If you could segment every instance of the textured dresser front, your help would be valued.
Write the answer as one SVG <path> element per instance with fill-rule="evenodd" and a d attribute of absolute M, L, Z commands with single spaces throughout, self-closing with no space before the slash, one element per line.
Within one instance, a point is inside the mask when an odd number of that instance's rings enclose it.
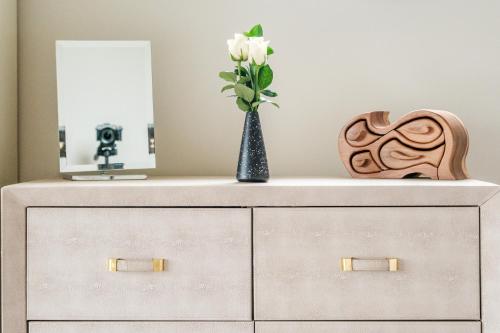
<path fill-rule="evenodd" d="M 254 324 L 251 322 L 129 322 L 126 321 L 122 322 L 30 322 L 29 327 L 29 333 L 254 333 Z M 458 333 L 476 333 L 463 331 Z"/>
<path fill-rule="evenodd" d="M 20 184 L 2 190 L 2 280 L 2 333 L 500 333 L 500 244 L 500 196 L 495 185 L 473 181 L 462 182 L 382 181 L 332 180 L 328 183 L 307 180 L 261 184 L 234 184 L 234 179 L 210 180 L 191 182 L 184 180 L 165 180 L 140 182 L 78 183 L 73 182 Z"/>
<path fill-rule="evenodd" d="M 251 211 L 247 209 L 121 208 L 28 208 L 27 225 L 27 320 L 252 320 L 251 269 Z M 110 259 L 122 259 L 123 271 L 111 272 L 109 265 Z M 164 271 L 153 272 L 152 258 L 164 260 Z"/>
<path fill-rule="evenodd" d="M 254 212 L 255 319 L 260 320 L 480 320 L 479 226 L 478 209 L 473 207 L 352 207 L 348 208 L 257 208 Z M 350 267 L 341 267 L 338 262 L 345 264 L 346 260 Z"/>
<path fill-rule="evenodd" d="M 255 333 L 481 333 L 481 326 L 480 322 L 371 322 L 367 321 L 363 322 L 320 322 L 305 321 L 301 322 L 256 322 Z"/>

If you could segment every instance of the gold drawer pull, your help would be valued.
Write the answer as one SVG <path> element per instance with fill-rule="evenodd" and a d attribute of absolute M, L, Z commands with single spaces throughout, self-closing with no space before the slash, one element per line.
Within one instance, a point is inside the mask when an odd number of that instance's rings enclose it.
<path fill-rule="evenodd" d="M 395 258 L 355 258 L 351 257 L 349 258 L 341 258 L 340 264 L 342 272 L 363 271 L 384 271 L 395 272 L 399 270 L 399 259 Z"/>
<path fill-rule="evenodd" d="M 145 259 L 146 260 L 135 259 L 131 259 L 110 258 L 108 261 L 108 270 L 111 272 L 163 272 L 165 269 L 165 264 L 166 260 L 161 258 Z"/>

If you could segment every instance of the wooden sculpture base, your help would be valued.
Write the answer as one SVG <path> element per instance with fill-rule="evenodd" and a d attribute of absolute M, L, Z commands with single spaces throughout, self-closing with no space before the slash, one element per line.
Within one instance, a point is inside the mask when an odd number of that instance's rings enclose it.
<path fill-rule="evenodd" d="M 341 131 L 339 138 L 339 150 L 342 161 L 353 178 L 396 178 L 419 177 L 438 179 L 463 179 L 468 178 L 465 162 L 468 146 L 468 134 L 461 120 L 450 112 L 433 110 L 418 110 L 408 114 L 391 124 L 388 118 L 389 112 L 379 111 L 362 114 L 351 120 Z"/>

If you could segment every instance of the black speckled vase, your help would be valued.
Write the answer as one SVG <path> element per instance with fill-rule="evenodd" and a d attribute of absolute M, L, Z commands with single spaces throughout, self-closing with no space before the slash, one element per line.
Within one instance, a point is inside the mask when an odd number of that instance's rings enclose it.
<path fill-rule="evenodd" d="M 246 115 L 240 150 L 237 173 L 236 179 L 241 182 L 266 182 L 269 178 L 269 173 L 265 147 L 261 127 L 259 115 L 257 111 L 248 111 Z"/>

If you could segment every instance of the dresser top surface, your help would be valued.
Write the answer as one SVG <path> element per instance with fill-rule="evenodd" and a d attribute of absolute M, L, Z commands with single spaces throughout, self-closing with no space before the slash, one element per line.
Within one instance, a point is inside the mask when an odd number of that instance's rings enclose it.
<path fill-rule="evenodd" d="M 124 180 L 102 181 L 72 181 L 60 178 L 54 179 L 44 179 L 21 183 L 7 186 L 13 188 L 28 187 L 32 188 L 45 187 L 72 187 L 76 188 L 89 186 L 96 187 L 187 187 L 197 187 L 208 186 L 219 187 L 223 186 L 260 188 L 263 187 L 357 187 L 361 186 L 380 187 L 451 187 L 460 188 L 469 187 L 490 188 L 499 187 L 498 185 L 488 182 L 473 179 L 459 180 L 458 181 L 450 180 L 410 179 L 364 179 L 342 178 L 273 178 L 264 183 L 238 182 L 235 178 L 229 177 L 150 177 L 149 179 L 143 180 Z"/>
<path fill-rule="evenodd" d="M 454 205 L 479 206 L 495 195 L 499 190 L 499 186 L 491 183 L 476 180 L 438 181 L 423 179 L 383 179 L 319 178 L 274 178 L 266 183 L 239 183 L 232 177 L 187 177 L 183 178 L 153 177 L 147 180 L 109 181 L 70 181 L 61 179 L 41 180 L 7 186 L 2 189 L 2 198 L 11 197 L 26 206 L 186 206 L 356 206 L 377 205 L 412 206 L 446 206 Z"/>

